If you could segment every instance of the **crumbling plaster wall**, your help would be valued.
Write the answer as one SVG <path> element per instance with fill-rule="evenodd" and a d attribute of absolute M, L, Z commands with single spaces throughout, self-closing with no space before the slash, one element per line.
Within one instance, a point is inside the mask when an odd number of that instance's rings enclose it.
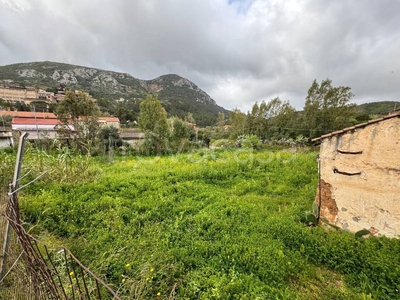
<path fill-rule="evenodd" d="M 390 237 L 400 237 L 400 118 L 391 118 L 365 127 L 332 136 L 322 140 L 320 152 L 320 165 L 321 179 L 320 186 L 322 198 L 321 217 L 327 218 L 329 222 L 341 228 L 354 232 L 366 228 L 376 235 L 384 235 Z M 339 153 L 337 149 L 347 152 L 363 151 L 361 154 L 349 154 Z M 316 200 L 317 204 L 319 200 L 319 192 L 317 192 Z M 348 175 L 358 173 L 362 173 L 357 175 Z"/>

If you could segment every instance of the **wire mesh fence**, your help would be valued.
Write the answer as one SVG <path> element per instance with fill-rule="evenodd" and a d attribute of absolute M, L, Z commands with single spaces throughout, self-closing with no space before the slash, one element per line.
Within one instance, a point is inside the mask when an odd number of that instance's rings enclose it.
<path fill-rule="evenodd" d="M 2 165 L 0 184 L 0 241 L 1 251 L 0 300 L 23 299 L 81 299 L 122 299 L 109 286 L 86 267 L 65 247 L 54 247 L 46 245 L 28 233 L 21 219 L 17 192 L 16 188 L 11 184 L 13 175 L 10 166 Z"/>
<path fill-rule="evenodd" d="M 1 282 L 0 291 L 0 300 L 13 299 L 20 300 L 30 299 L 34 299 L 32 282 L 25 264 L 24 261 L 24 257 L 21 245 L 18 242 L 18 236 L 12 229 L 10 232 L 7 253 L 7 259 L 5 262 L 4 268 L 5 272 L 3 278 L 0 278 Z M 0 248 L 2 252 L 0 254 L 3 258 L 4 241 L 7 224 L 7 219 L 5 215 L 6 206 L 9 200 L 8 193 L 9 185 L 12 180 L 12 171 L 7 171 L 3 169 L 1 173 L 0 182 Z"/>

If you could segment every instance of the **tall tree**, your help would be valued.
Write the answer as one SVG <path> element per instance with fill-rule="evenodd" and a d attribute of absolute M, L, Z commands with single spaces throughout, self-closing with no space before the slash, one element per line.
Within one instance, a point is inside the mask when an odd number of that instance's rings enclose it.
<path fill-rule="evenodd" d="M 319 84 L 316 79 L 313 82 L 308 91 L 304 108 L 303 121 L 303 127 L 308 130 L 307 135 L 312 138 L 328 132 L 336 130 L 352 125 L 351 120 L 356 115 L 355 105 L 350 103 L 350 101 L 354 96 L 350 87 L 346 86 L 333 87 L 332 82 L 328 77 Z"/>
<path fill-rule="evenodd" d="M 225 125 L 225 114 L 223 112 L 219 112 L 218 115 L 217 122 L 217 126 L 220 127 L 224 127 Z"/>
<path fill-rule="evenodd" d="M 100 141 L 104 147 L 104 148 L 107 153 L 110 149 L 115 148 L 122 146 L 123 143 L 121 138 L 119 134 L 118 128 L 117 128 L 113 126 L 103 126 L 99 131 L 98 136 L 100 140 Z"/>
<path fill-rule="evenodd" d="M 146 149 L 149 154 L 159 154 L 165 152 L 168 148 L 168 139 L 170 135 L 169 127 L 167 121 L 167 114 L 160 101 L 156 98 L 150 95 L 148 95 L 145 100 L 140 103 L 139 126 L 145 133 Z"/>
<path fill-rule="evenodd" d="M 189 141 L 190 136 L 191 132 L 191 128 L 186 121 L 183 121 L 176 117 L 172 117 L 174 118 L 169 119 L 171 123 L 172 127 L 171 137 L 170 139 L 172 143 L 173 148 L 177 149 L 181 152 L 183 148 Z"/>
<path fill-rule="evenodd" d="M 296 130 L 298 126 L 298 115 L 294 107 L 290 105 L 289 101 L 284 101 L 281 106 L 279 112 L 275 118 L 275 124 L 279 131 L 279 133 L 278 137 L 285 137 L 289 138 L 289 137 L 293 138 L 301 133 L 301 132 L 296 131 Z"/>
<path fill-rule="evenodd" d="M 54 113 L 64 128 L 68 133 L 71 123 L 76 131 L 76 136 L 81 146 L 87 146 L 88 142 L 92 144 L 94 143 L 99 127 L 98 119 L 100 111 L 99 108 L 92 98 L 87 94 L 82 92 L 76 93 L 72 90 L 68 90 L 65 95 L 64 100 L 57 105 Z"/>
<path fill-rule="evenodd" d="M 267 132 L 268 137 L 281 138 L 290 136 L 290 128 L 294 128 L 295 114 L 295 109 L 290 105 L 289 101 L 282 101 L 278 96 L 268 102 L 266 105 L 265 115 Z"/>
<path fill-rule="evenodd" d="M 227 136 L 227 131 L 225 131 L 226 119 L 225 113 L 219 111 L 217 119 L 216 137 L 219 138 L 226 138 Z"/>
<path fill-rule="evenodd" d="M 248 119 L 247 124 L 248 122 L 249 133 L 257 135 L 260 139 L 265 139 L 266 119 L 265 119 L 267 112 L 267 106 L 265 102 L 263 100 L 259 106 L 257 101 L 252 107 L 251 113 L 249 114 L 248 115 Z"/>
<path fill-rule="evenodd" d="M 234 139 L 235 139 L 239 136 L 245 134 L 246 124 L 246 114 L 240 111 L 240 110 L 236 108 L 229 112 L 230 132 L 230 137 Z"/>
<path fill-rule="evenodd" d="M 196 121 L 193 116 L 193 113 L 189 112 L 188 111 L 186 118 L 185 116 L 185 120 L 189 123 L 196 124 Z"/>

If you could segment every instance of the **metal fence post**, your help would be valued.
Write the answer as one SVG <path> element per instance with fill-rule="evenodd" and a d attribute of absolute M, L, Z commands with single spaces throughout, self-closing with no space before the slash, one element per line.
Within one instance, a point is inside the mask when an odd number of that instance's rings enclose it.
<path fill-rule="evenodd" d="M 25 140 L 28 135 L 29 134 L 25 132 L 20 136 L 18 149 L 16 163 L 15 167 L 13 180 L 11 190 L 16 190 L 18 186 L 18 181 L 20 174 L 23 156 L 24 147 L 25 143 Z M 4 276 L 7 257 L 8 256 L 8 252 L 10 236 L 10 223 L 8 219 L 7 222 L 6 226 L 3 246 L 3 250 L 0 262 L 0 280 L 2 280 Z"/>

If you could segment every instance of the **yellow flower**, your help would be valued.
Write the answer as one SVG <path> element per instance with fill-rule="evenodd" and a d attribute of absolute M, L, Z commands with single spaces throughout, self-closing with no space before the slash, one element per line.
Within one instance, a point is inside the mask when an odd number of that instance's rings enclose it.
<path fill-rule="evenodd" d="M 147 276 L 146 281 L 149 281 L 149 277 L 148 278 Z"/>
<path fill-rule="evenodd" d="M 122 281 L 123 284 L 125 282 L 125 278 L 123 278 Z"/>
<path fill-rule="evenodd" d="M 129 262 L 128 264 L 125 265 L 126 268 L 129 268 L 130 266 Z"/>
<path fill-rule="evenodd" d="M 162 294 L 159 292 L 158 291 L 157 296 L 160 296 Z"/>
<path fill-rule="evenodd" d="M 74 272 L 72 271 L 68 274 L 71 276 L 75 275 L 74 274 Z"/>
<path fill-rule="evenodd" d="M 150 272 L 154 272 L 154 268 L 152 268 L 151 267 Z"/>

